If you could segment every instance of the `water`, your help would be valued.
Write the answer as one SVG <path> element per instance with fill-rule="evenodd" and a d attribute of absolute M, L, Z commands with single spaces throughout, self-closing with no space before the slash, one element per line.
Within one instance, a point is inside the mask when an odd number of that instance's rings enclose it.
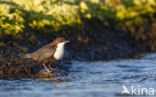
<path fill-rule="evenodd" d="M 132 95 L 131 90 L 132 86 L 134 86 L 137 93 L 135 97 L 140 97 L 139 95 L 142 93 L 143 97 L 149 97 L 147 96 L 146 96 L 146 92 L 139 92 L 142 88 L 146 88 L 148 93 L 149 91 L 150 93 L 150 88 L 154 89 L 155 96 L 152 97 L 156 97 L 156 53 L 152 53 L 154 54 L 148 54 L 142 55 L 142 57 L 141 58 L 129 59 L 122 59 L 114 60 L 106 62 L 107 61 L 89 62 L 78 62 L 76 61 L 72 62 L 66 71 L 62 72 L 61 76 L 54 79 L 47 80 L 43 80 L 35 79 L 37 80 L 27 79 L 18 80 L 14 81 L 0 80 L 0 97 L 118 97 L 122 96 L 121 93 L 123 89 L 123 85 L 127 87 L 128 91 L 131 93 L 129 97 L 133 96 Z"/>

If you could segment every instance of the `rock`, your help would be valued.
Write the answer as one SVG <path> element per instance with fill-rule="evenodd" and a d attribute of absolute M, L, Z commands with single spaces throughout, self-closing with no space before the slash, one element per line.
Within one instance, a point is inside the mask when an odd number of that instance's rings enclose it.
<path fill-rule="evenodd" d="M 52 72 L 48 73 L 45 69 L 43 69 L 39 71 L 37 75 L 37 78 L 41 78 L 39 79 L 46 78 L 52 78 L 60 76 L 59 75 L 59 74 Z"/>

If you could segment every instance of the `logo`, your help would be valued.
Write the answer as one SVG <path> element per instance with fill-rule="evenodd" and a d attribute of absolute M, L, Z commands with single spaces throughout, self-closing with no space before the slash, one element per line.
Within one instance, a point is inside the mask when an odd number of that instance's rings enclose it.
<path fill-rule="evenodd" d="M 121 93 L 122 96 L 123 94 L 130 95 L 138 95 L 139 96 L 146 95 L 150 96 L 148 95 L 155 95 L 155 91 L 154 88 L 148 88 L 142 87 L 139 85 L 134 85 L 136 86 L 133 85 L 129 86 L 129 88 L 124 85 L 123 84 L 122 89 L 123 89 Z"/>

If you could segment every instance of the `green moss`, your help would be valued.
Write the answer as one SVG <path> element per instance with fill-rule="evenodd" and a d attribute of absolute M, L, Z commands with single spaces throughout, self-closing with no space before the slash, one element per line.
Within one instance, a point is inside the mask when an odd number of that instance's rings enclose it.
<path fill-rule="evenodd" d="M 86 18 L 89 20 L 96 18 L 100 20 L 102 22 L 106 24 L 109 24 L 109 26 L 121 27 L 123 31 L 128 31 L 134 34 L 135 35 L 134 33 L 138 33 L 135 26 L 139 29 L 143 27 L 145 27 L 145 23 L 148 23 L 149 19 L 152 19 L 152 21 L 155 21 L 156 19 L 154 15 L 156 12 L 155 10 L 156 6 L 156 1 L 154 0 L 58 0 L 8 0 L 7 0 L 0 1 L 0 36 L 4 37 L 2 36 L 8 35 L 12 36 L 15 38 L 22 38 L 22 35 L 31 31 L 37 31 L 37 30 L 41 33 L 53 33 L 61 30 L 63 27 L 68 26 L 73 28 L 74 29 L 81 29 L 84 23 L 83 19 Z M 76 27 L 77 25 L 81 25 L 81 27 Z M 140 30 L 140 32 L 145 32 L 142 30 Z M 69 32 L 63 32 L 63 34 L 67 33 Z"/>

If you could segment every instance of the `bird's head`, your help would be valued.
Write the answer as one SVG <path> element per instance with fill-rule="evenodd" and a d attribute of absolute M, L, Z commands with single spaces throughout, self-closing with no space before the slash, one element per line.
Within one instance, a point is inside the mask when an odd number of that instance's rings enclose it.
<path fill-rule="evenodd" d="M 71 41 L 66 40 L 62 37 L 59 37 L 57 38 L 53 41 L 57 46 L 61 44 L 63 45 L 70 42 Z"/>

